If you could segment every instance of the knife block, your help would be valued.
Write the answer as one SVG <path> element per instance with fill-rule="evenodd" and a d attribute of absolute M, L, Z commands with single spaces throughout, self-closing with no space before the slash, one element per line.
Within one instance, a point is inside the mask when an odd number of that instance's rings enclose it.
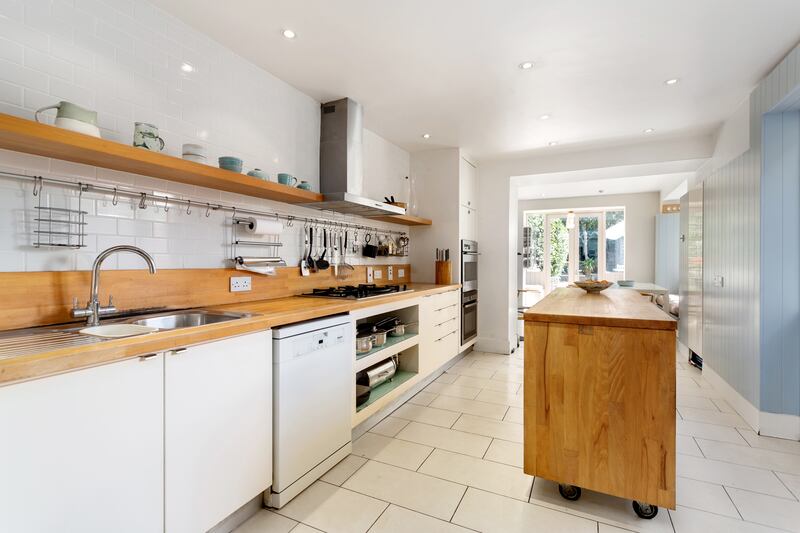
<path fill-rule="evenodd" d="M 445 261 L 435 261 L 435 283 L 438 285 L 448 285 L 452 284 L 452 265 L 450 259 Z"/>

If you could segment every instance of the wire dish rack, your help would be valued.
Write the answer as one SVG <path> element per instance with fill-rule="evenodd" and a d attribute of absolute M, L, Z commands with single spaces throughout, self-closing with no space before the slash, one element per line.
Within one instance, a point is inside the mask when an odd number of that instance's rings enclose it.
<path fill-rule="evenodd" d="M 43 198 L 41 181 L 34 184 L 34 195 L 38 197 L 38 205 L 34 206 L 36 213 L 34 220 L 37 228 L 33 231 L 35 237 L 32 245 L 37 248 L 44 247 L 55 247 L 77 249 L 85 247 L 86 227 L 87 223 L 85 218 L 88 213 L 81 208 L 82 202 L 83 186 L 79 189 L 77 209 L 52 207 L 43 205 Z"/>

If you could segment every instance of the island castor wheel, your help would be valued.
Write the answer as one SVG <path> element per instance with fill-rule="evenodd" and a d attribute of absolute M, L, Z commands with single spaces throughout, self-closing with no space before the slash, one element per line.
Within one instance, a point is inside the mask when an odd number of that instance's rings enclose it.
<path fill-rule="evenodd" d="M 573 485 L 563 484 L 559 484 L 558 489 L 561 496 L 567 500 L 574 501 L 578 500 L 581 495 L 581 488 Z"/>
<path fill-rule="evenodd" d="M 632 503 L 633 508 L 637 516 L 643 519 L 652 519 L 656 516 L 658 512 L 658 508 L 657 506 L 634 500 Z"/>

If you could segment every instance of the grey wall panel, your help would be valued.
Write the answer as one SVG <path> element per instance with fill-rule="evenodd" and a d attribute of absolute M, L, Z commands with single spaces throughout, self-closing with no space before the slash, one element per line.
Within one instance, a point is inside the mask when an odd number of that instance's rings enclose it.
<path fill-rule="evenodd" d="M 655 283 L 668 289 L 671 294 L 677 294 L 679 290 L 680 231 L 680 215 L 676 213 L 656 215 L 656 262 Z"/>

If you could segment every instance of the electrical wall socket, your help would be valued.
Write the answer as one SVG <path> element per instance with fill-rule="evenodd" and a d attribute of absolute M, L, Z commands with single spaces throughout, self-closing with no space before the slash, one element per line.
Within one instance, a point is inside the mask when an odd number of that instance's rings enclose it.
<path fill-rule="evenodd" d="M 382 279 L 383 275 L 383 273 L 381 269 L 377 269 L 375 270 L 374 271 L 374 279 Z"/>
<path fill-rule="evenodd" d="M 400 278 L 401 279 L 405 277 L 405 269 L 403 268 L 398 268 L 398 278 Z"/>
<path fill-rule="evenodd" d="M 394 278 L 394 270 L 392 265 L 389 265 L 387 268 L 387 279 L 388 281 L 392 281 Z"/>
<path fill-rule="evenodd" d="M 369 266 L 367 268 L 367 283 L 373 283 L 374 281 L 374 272 L 373 267 Z"/>
<path fill-rule="evenodd" d="M 230 277 L 230 292 L 246 292 L 252 290 L 252 278 L 249 276 L 242 276 L 240 277 Z"/>

